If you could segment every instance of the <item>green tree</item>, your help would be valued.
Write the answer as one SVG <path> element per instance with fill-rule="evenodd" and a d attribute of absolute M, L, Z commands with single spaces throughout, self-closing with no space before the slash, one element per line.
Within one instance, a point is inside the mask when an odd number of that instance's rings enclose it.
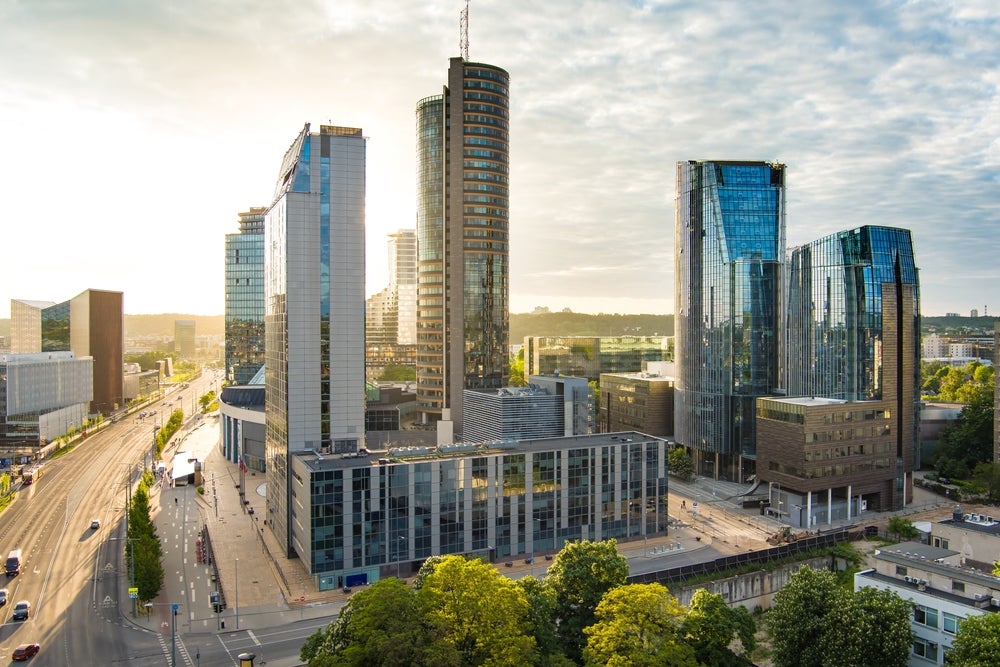
<path fill-rule="evenodd" d="M 668 453 L 668 470 L 679 478 L 686 481 L 693 479 L 694 475 L 694 466 L 692 458 L 683 447 L 677 446 L 670 449 Z"/>
<path fill-rule="evenodd" d="M 515 581 L 516 585 L 523 591 L 529 606 L 528 616 L 533 631 L 538 657 L 536 664 L 548 666 L 567 664 L 575 664 L 561 653 L 556 631 L 555 615 L 556 603 L 556 598 L 554 590 L 533 576 L 526 576 Z"/>
<path fill-rule="evenodd" d="M 585 639 L 582 630 L 595 622 L 596 607 L 607 592 L 625 584 L 629 573 L 628 561 L 617 552 L 617 542 L 613 539 L 599 542 L 589 541 L 568 542 L 555 558 L 547 573 L 546 584 L 552 588 L 556 598 L 555 617 L 558 629 L 558 636 L 562 652 L 572 660 L 581 661 Z"/>
<path fill-rule="evenodd" d="M 972 474 L 972 478 L 975 484 L 981 488 L 987 495 L 990 501 L 995 503 L 1000 500 L 1000 464 L 993 462 L 981 462 L 975 466 Z"/>
<path fill-rule="evenodd" d="M 585 666 L 609 666 L 634 667 L 667 665 L 681 667 L 698 667 L 694 649 L 684 641 L 680 628 L 685 616 L 685 609 L 662 585 L 654 583 L 625 585 L 609 590 L 595 609 L 595 623 L 583 629 L 588 641 L 584 650 Z"/>
<path fill-rule="evenodd" d="M 748 656 L 754 649 L 756 645 L 755 635 L 756 625 L 750 613 L 743 607 L 730 608 L 721 595 L 709 593 L 706 589 L 699 589 L 693 595 L 688 613 L 681 626 L 681 632 L 687 642 L 694 648 L 696 657 L 700 663 L 717 667 L 744 667 L 752 664 Z"/>
<path fill-rule="evenodd" d="M 525 386 L 528 384 L 525 372 L 524 350 L 522 347 L 516 355 L 511 357 L 509 364 L 509 384 L 512 386 Z"/>
<path fill-rule="evenodd" d="M 838 603 L 832 608 L 826 618 L 827 629 L 822 640 L 826 655 L 825 667 L 855 667 L 863 665 L 876 665 L 880 667 L 904 667 L 908 661 L 912 644 L 912 633 L 910 625 L 913 609 L 912 603 L 893 592 L 872 587 L 866 587 L 857 591 L 839 590 Z"/>
<path fill-rule="evenodd" d="M 910 520 L 904 518 L 899 516 L 891 516 L 888 522 L 887 529 L 889 533 L 897 535 L 901 539 L 910 539 L 918 536 L 919 532 Z"/>
<path fill-rule="evenodd" d="M 379 381 L 390 382 L 401 382 L 412 381 L 416 379 L 416 371 L 414 366 L 397 364 L 389 364 L 383 368 L 378 378 Z"/>
<path fill-rule="evenodd" d="M 459 556 L 450 555 L 442 558 L 425 580 L 416 595 L 427 612 L 425 620 L 441 632 L 442 639 L 452 649 L 435 654 L 433 661 L 425 664 L 504 665 L 515 667 L 532 663 L 536 644 L 529 624 L 529 605 L 523 590 L 511 580 L 503 576 L 492 566 L 478 559 L 467 560 Z"/>
<path fill-rule="evenodd" d="M 962 410 L 956 423 L 948 427 L 942 432 L 940 440 L 935 449 L 936 460 L 935 465 L 940 474 L 965 479 L 978 463 L 993 460 L 994 390 L 992 386 L 985 385 L 977 388 L 975 393 Z"/>
<path fill-rule="evenodd" d="M 790 577 L 788 582 L 774 597 L 774 603 L 767 615 L 766 621 L 772 640 L 774 667 L 823 667 L 825 655 L 823 644 L 828 625 L 826 620 L 832 609 L 838 602 L 838 591 L 834 574 L 827 570 L 815 570 L 809 567 L 803 567 Z"/>
<path fill-rule="evenodd" d="M 162 589 L 165 574 L 162 563 L 161 547 L 159 542 L 154 536 L 143 535 L 133 539 L 127 551 L 131 552 L 131 556 L 134 560 L 134 567 L 135 583 L 138 590 L 138 600 L 151 600 L 157 597 Z"/>
<path fill-rule="evenodd" d="M 961 621 L 951 649 L 947 655 L 946 664 L 964 667 L 994 667 L 1000 664 L 1000 614 L 994 613 L 987 613 L 979 616 L 971 616 Z"/>

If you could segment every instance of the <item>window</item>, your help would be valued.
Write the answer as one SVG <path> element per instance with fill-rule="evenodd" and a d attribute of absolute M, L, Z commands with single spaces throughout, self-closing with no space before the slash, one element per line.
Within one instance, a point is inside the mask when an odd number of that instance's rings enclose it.
<path fill-rule="evenodd" d="M 914 639 L 913 648 L 913 654 L 927 659 L 936 662 L 938 657 L 938 644 L 920 638 Z"/>
<path fill-rule="evenodd" d="M 920 605 L 916 605 L 914 609 L 914 622 L 921 625 L 936 629 L 938 626 L 938 614 L 937 610 Z"/>
<path fill-rule="evenodd" d="M 905 566 L 897 565 L 895 571 L 896 575 L 899 576 L 904 576 L 908 574 L 908 570 Z"/>
<path fill-rule="evenodd" d="M 958 629 L 958 625 L 961 619 L 961 617 L 945 612 L 943 614 L 943 631 L 949 634 L 956 634 Z"/>
<path fill-rule="evenodd" d="M 965 592 L 965 583 L 960 581 L 952 580 L 952 589 L 954 592 L 963 593 Z"/>

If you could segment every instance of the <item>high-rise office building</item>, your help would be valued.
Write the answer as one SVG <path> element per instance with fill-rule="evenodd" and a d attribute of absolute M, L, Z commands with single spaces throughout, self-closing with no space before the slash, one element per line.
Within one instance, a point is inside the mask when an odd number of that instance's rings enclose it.
<path fill-rule="evenodd" d="M 698 474 L 741 482 L 755 472 L 755 398 L 768 395 L 780 386 L 779 372 L 782 286 L 785 248 L 785 210 L 784 165 L 764 162 L 692 161 L 677 163 L 675 219 L 675 324 L 677 371 L 675 390 L 675 439 L 692 450 Z"/>
<path fill-rule="evenodd" d="M 92 413 L 109 414 L 124 405 L 124 317 L 122 292 L 88 289 L 67 301 L 58 303 L 18 300 L 11 301 L 12 323 L 12 349 L 20 350 L 24 353 L 43 352 L 72 351 L 77 358 L 93 357 L 93 396 L 89 408 Z"/>
<path fill-rule="evenodd" d="M 388 249 L 389 285 L 384 289 L 367 300 L 366 345 L 412 345 L 416 343 L 416 328 L 417 246 L 415 229 L 401 229 L 389 234 Z"/>
<path fill-rule="evenodd" d="M 247 385 L 264 363 L 264 260 L 264 220 L 266 207 L 251 207 L 248 211 L 239 213 L 239 233 L 226 234 L 225 259 L 225 357 L 227 380 L 236 385 Z"/>
<path fill-rule="evenodd" d="M 994 393 L 995 397 L 994 428 L 994 461 L 1000 464 L 1000 418 L 996 418 L 1000 413 L 1000 372 L 995 372 L 995 389 Z M 1000 368 L 1000 320 L 995 325 L 994 340 L 995 338 L 994 351 L 995 356 L 994 363 L 994 368 Z"/>
<path fill-rule="evenodd" d="M 196 324 L 194 320 L 183 319 L 185 320 L 175 320 L 174 351 L 179 359 L 194 359 L 196 355 Z"/>
<path fill-rule="evenodd" d="M 509 325 L 508 276 L 509 238 L 508 128 L 509 74 L 497 66 L 451 58 L 447 83 L 442 94 L 422 99 L 417 105 L 417 231 L 418 247 L 417 337 L 417 403 L 425 423 L 450 417 L 456 430 L 461 434 L 463 389 L 499 389 L 507 384 Z"/>
<path fill-rule="evenodd" d="M 365 278 L 365 141 L 361 129 L 324 125 L 315 133 L 307 123 L 286 153 L 279 172 L 274 199 L 266 214 L 264 254 L 266 427 L 267 521 L 284 550 L 290 555 L 308 555 L 313 536 L 309 511 L 292 515 L 294 506 L 313 507 L 309 488 L 293 481 L 288 464 L 289 456 L 300 452 L 345 453 L 358 451 L 363 443 L 365 386 L 364 358 Z"/>

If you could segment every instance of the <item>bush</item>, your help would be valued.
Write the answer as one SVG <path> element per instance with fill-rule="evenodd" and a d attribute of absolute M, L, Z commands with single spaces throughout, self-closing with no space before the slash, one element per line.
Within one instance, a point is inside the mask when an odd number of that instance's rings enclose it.
<path fill-rule="evenodd" d="M 204 486 L 198 486 L 197 489 L 196 488 L 198 494 L 203 495 L 204 495 L 205 491 Z"/>

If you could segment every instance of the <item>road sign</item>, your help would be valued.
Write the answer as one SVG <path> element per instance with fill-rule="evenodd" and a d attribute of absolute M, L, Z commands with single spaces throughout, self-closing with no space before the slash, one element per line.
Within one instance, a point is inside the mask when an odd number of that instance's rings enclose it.
<path fill-rule="evenodd" d="M 138 597 L 138 588 L 136 587 L 129 587 L 128 590 L 128 594 L 131 599 L 137 599 Z"/>
<path fill-rule="evenodd" d="M 172 604 L 172 611 L 177 612 L 179 608 L 179 604 Z"/>

